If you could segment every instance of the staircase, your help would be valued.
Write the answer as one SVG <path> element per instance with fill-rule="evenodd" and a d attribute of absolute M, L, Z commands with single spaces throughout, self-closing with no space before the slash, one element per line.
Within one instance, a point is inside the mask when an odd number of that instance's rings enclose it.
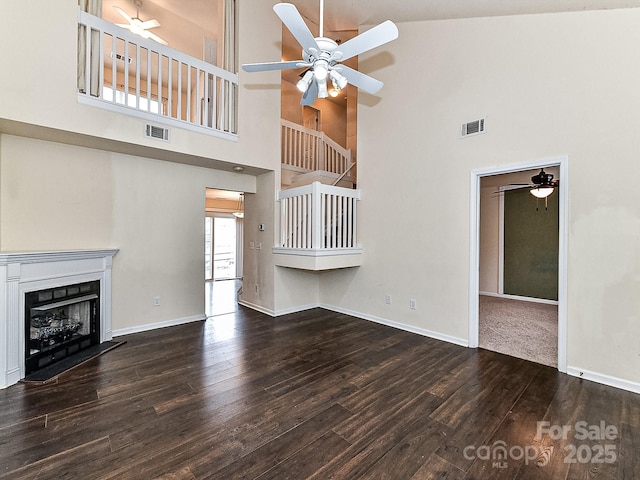
<path fill-rule="evenodd" d="M 354 164 L 349 150 L 342 147 L 323 133 L 282 120 L 282 190 L 278 192 L 277 199 L 280 205 L 280 232 L 278 244 L 273 248 L 275 265 L 317 271 L 358 266 L 362 264 L 362 247 L 358 240 L 357 227 L 357 206 L 360 199 L 360 191 L 355 188 Z"/>
<path fill-rule="evenodd" d="M 325 184 L 349 188 L 355 188 L 356 181 L 355 172 L 351 151 L 343 147 L 323 133 L 285 120 L 281 120 L 282 136 L 281 180 L 282 188 L 288 188 L 311 184 L 316 181 Z"/>

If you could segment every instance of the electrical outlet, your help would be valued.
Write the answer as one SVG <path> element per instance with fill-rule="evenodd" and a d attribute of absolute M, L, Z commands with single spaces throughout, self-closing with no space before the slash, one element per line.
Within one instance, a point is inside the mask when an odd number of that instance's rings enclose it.
<path fill-rule="evenodd" d="M 415 310 L 417 310 L 417 303 L 415 299 L 410 299 L 410 309 Z"/>
<path fill-rule="evenodd" d="M 386 294 L 385 297 L 385 302 L 388 306 L 389 305 L 392 303 L 392 299 L 390 294 Z"/>
<path fill-rule="evenodd" d="M 153 306 L 160 306 L 160 297 L 158 296 L 154 296 L 153 299 Z"/>

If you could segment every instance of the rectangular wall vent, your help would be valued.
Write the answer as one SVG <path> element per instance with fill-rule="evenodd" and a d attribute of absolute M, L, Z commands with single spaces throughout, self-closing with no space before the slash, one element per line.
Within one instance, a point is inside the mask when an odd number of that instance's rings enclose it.
<path fill-rule="evenodd" d="M 478 134 L 485 133 L 485 118 L 462 124 L 461 129 L 461 137 L 465 137 Z"/>
<path fill-rule="evenodd" d="M 157 126 L 149 124 L 145 124 L 145 136 L 151 138 L 167 141 L 169 141 L 169 129 L 167 128 Z"/>
<path fill-rule="evenodd" d="M 115 56 L 116 59 L 120 61 L 124 61 L 125 59 L 126 58 L 122 55 L 117 53 L 113 54 L 115 53 L 112 51 L 111 51 L 110 55 L 112 59 Z M 133 58 L 129 57 L 128 56 L 127 60 L 130 65 L 131 63 Z"/>

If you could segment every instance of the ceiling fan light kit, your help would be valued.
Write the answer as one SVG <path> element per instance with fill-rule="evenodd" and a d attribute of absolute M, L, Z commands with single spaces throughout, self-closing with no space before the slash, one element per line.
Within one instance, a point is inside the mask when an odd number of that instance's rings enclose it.
<path fill-rule="evenodd" d="M 382 88 L 384 83 L 337 62 L 347 60 L 398 38 L 398 30 L 395 24 L 388 20 L 340 45 L 332 39 L 323 36 L 324 1 L 320 0 L 320 31 L 318 37 L 314 37 L 295 6 L 288 3 L 278 3 L 272 9 L 302 47 L 302 60 L 245 64 L 241 67 L 247 72 L 308 68 L 300 81 L 295 85 L 302 93 L 301 105 L 310 105 L 318 98 L 326 98 L 330 95 L 335 96 L 350 83 L 356 87 L 374 95 Z M 330 79 L 332 88 L 329 92 L 326 84 Z"/>
<path fill-rule="evenodd" d="M 541 198 L 545 198 L 552 194 L 555 188 L 551 187 L 546 187 L 538 186 L 540 187 L 535 187 L 530 189 L 530 193 L 535 197 L 541 199 Z"/>
<path fill-rule="evenodd" d="M 528 188 L 530 194 L 538 199 L 545 199 L 545 210 L 548 206 L 548 198 L 555 190 L 559 185 L 559 181 L 554 179 L 554 174 L 546 173 L 542 167 L 539 173 L 531 177 L 532 184 L 511 184 L 512 188 L 502 189 L 496 193 L 504 193 L 505 191 L 519 189 Z"/>

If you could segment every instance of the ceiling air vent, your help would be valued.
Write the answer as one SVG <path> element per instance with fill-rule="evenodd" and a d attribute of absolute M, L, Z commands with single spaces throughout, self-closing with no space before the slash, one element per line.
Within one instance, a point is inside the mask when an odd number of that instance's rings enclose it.
<path fill-rule="evenodd" d="M 167 141 L 169 141 L 169 129 L 167 128 L 156 126 L 149 124 L 145 124 L 145 136 L 151 138 Z"/>
<path fill-rule="evenodd" d="M 461 137 L 465 137 L 478 134 L 485 133 L 485 118 L 462 124 L 461 129 Z"/>
<path fill-rule="evenodd" d="M 126 58 L 122 55 L 117 53 L 114 54 L 114 53 L 112 50 L 110 54 L 111 58 L 115 58 L 120 61 L 124 61 L 125 59 Z M 132 58 L 128 56 L 127 61 L 130 65 L 132 61 Z"/>

